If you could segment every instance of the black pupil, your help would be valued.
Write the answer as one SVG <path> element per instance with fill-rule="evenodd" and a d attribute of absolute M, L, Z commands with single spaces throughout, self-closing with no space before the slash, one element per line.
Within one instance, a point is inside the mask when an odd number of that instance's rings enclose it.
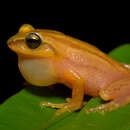
<path fill-rule="evenodd" d="M 38 34 L 34 33 L 30 33 L 26 38 L 26 43 L 29 48 L 34 49 L 38 48 L 40 45 L 42 41 L 41 40 L 41 39 Z"/>

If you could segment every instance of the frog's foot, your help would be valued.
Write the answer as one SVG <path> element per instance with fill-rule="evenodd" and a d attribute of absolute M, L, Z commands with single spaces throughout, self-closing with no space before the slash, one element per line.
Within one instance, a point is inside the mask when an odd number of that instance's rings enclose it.
<path fill-rule="evenodd" d="M 41 107 L 46 106 L 44 107 L 58 108 L 60 109 L 58 110 L 57 111 L 55 114 L 56 115 L 60 115 L 62 113 L 66 112 L 70 112 L 80 109 L 82 106 L 83 105 L 77 102 L 73 102 L 69 101 L 68 103 L 60 104 L 56 104 L 48 102 L 42 102 L 40 105 Z"/>
<path fill-rule="evenodd" d="M 87 114 L 91 112 L 98 112 L 104 114 L 105 112 L 109 112 L 118 108 L 120 108 L 130 103 L 130 96 L 126 95 L 128 96 L 124 96 L 116 99 L 108 103 L 100 105 L 100 106 L 94 108 L 90 108 L 90 109 L 84 111 L 87 113 Z"/>
<path fill-rule="evenodd" d="M 70 101 L 71 103 L 72 98 L 66 98 L 65 100 L 69 103 Z M 87 103 L 85 100 L 83 103 L 83 105 L 84 107 Z"/>

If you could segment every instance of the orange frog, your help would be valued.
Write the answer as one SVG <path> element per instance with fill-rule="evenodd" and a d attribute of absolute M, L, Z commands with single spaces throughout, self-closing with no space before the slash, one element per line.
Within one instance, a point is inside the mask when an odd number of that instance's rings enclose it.
<path fill-rule="evenodd" d="M 96 97 L 98 96 L 102 98 L 102 99 L 106 101 L 110 101 L 109 103 L 103 104 L 98 107 L 87 110 L 85 112 L 91 112 L 95 111 L 102 112 L 110 111 L 126 105 L 130 103 L 130 65 L 120 63 L 111 58 L 102 52 L 94 46 L 87 43 L 71 37 L 59 32 L 51 30 L 39 29 L 34 29 L 31 25 L 25 24 L 19 29 L 17 34 L 11 37 L 7 42 L 10 49 L 17 53 L 18 57 L 18 63 L 19 69 L 25 79 L 30 83 L 37 86 L 48 86 L 57 83 L 62 83 L 72 89 L 72 98 L 69 98 L 68 102 L 63 104 L 56 104 L 48 102 L 42 102 L 40 106 L 45 106 L 55 108 L 60 108 L 56 113 L 57 115 L 67 111 L 74 111 L 80 109 L 83 105 L 83 99 L 85 94 Z"/>

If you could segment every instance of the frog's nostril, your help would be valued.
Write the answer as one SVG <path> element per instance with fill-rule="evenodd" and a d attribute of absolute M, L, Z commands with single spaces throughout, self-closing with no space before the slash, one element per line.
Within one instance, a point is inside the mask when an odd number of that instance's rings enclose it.
<path fill-rule="evenodd" d="M 14 42 L 14 38 L 12 37 L 8 39 L 7 42 L 8 45 L 12 44 Z"/>
<path fill-rule="evenodd" d="M 9 46 L 13 44 L 14 42 L 15 44 L 15 41 L 11 39 L 10 38 L 7 42 L 7 43 Z"/>
<path fill-rule="evenodd" d="M 10 45 L 14 45 L 18 43 L 21 43 L 24 39 L 20 37 L 21 38 L 17 38 L 15 36 L 11 37 L 9 40 L 8 38 L 7 44 Z"/>
<path fill-rule="evenodd" d="M 11 45 L 12 43 L 13 42 L 9 39 L 7 42 L 8 45 Z"/>

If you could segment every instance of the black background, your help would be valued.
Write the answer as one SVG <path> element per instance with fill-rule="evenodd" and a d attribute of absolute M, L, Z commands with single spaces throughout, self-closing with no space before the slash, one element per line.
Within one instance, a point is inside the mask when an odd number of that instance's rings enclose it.
<path fill-rule="evenodd" d="M 6 42 L 8 39 L 10 37 L 16 33 L 21 25 L 25 23 L 31 24 L 32 25 L 36 28 L 51 29 L 63 32 L 71 36 L 88 42 L 96 46 L 106 53 L 107 53 L 114 48 L 125 43 L 130 43 L 130 40 L 121 40 L 124 39 L 129 39 L 129 33 L 126 33 L 127 30 L 129 30 L 129 26 L 125 26 L 125 24 L 119 24 L 120 17 L 116 22 L 114 18 L 99 17 L 100 16 L 94 17 L 96 16 L 91 15 L 91 17 L 87 16 L 87 14 L 80 13 L 80 14 L 75 13 L 70 14 L 66 12 L 66 14 L 60 14 L 60 10 L 58 13 L 53 13 L 52 15 L 53 10 L 50 14 L 43 12 L 42 15 L 37 15 L 38 12 L 34 13 L 29 10 L 30 11 L 26 12 L 26 17 L 24 14 L 20 15 L 21 14 L 16 15 L 12 14 L 5 15 L 8 19 L 3 18 L 1 19 L 0 28 L 0 103 L 1 103 L 10 96 L 16 93 L 22 89 L 23 88 L 22 83 L 24 80 L 21 75 L 18 69 L 17 64 L 17 57 L 15 53 L 10 50 L 7 46 Z M 104 40 L 99 40 L 101 39 L 106 39 Z M 10 15 L 11 17 L 8 16 Z"/>

